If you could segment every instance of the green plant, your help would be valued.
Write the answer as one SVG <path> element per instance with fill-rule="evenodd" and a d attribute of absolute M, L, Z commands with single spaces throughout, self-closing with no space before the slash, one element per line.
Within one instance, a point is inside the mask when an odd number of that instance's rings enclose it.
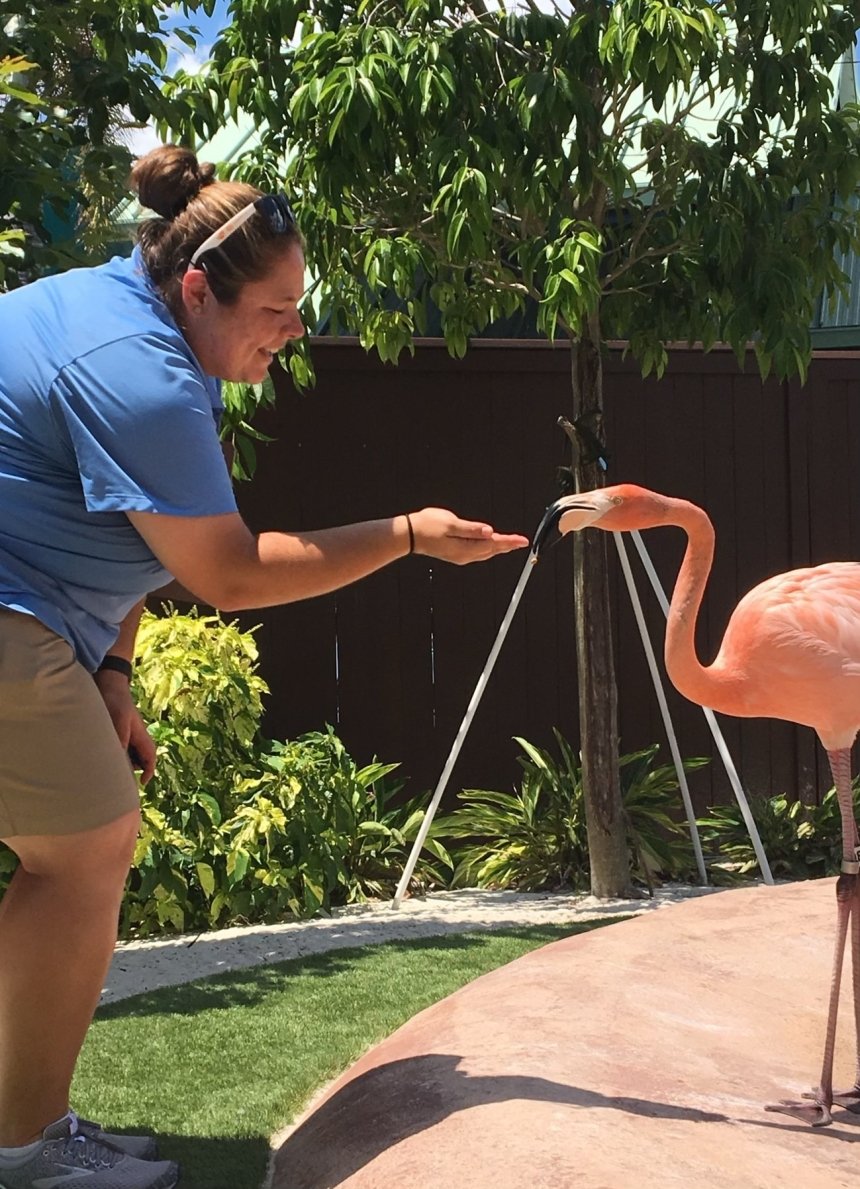
<path fill-rule="evenodd" d="M 572 749 L 558 730 L 554 730 L 559 758 L 519 737 L 515 740 L 526 754 L 517 758 L 524 772 L 519 789 L 513 793 L 468 789 L 458 795 L 464 806 L 436 822 L 435 837 L 466 840 L 454 853 L 455 867 L 452 884 L 529 890 L 564 887 L 583 889 L 589 887 L 589 865 L 581 766 Z M 620 758 L 628 841 L 633 873 L 651 885 L 656 875 L 684 875 L 691 867 L 690 845 L 683 830 L 666 809 L 679 782 L 672 766 L 653 767 L 658 750 L 656 745 Z M 703 765 L 704 759 L 685 760 L 687 771 Z"/>
<path fill-rule="evenodd" d="M 225 382 L 222 387 L 224 410 L 220 426 L 221 440 L 231 444 L 233 448 L 231 472 L 235 480 L 250 480 L 255 472 L 257 459 L 255 443 L 267 443 L 273 441 L 271 437 L 256 429 L 251 423 L 254 416 L 262 409 L 274 407 L 275 391 L 272 379 L 269 374 L 263 382 L 254 385 L 235 382 Z"/>
<path fill-rule="evenodd" d="M 435 823 L 435 837 L 470 840 L 456 850 L 452 886 L 513 887 L 529 889 L 567 886 L 584 888 L 588 870 L 587 849 L 579 767 L 570 747 L 559 731 L 554 732 L 560 751 L 560 761 L 518 736 L 515 740 L 527 754 L 517 758 L 524 771 L 519 790 L 511 794 L 487 790 L 465 789 L 458 795 L 465 805 Z"/>
<path fill-rule="evenodd" d="M 167 930 L 207 929 L 234 921 L 276 921 L 288 915 L 308 917 L 337 905 L 392 893 L 423 815 L 414 802 L 399 803 L 400 786 L 386 781 L 397 765 L 374 762 L 359 767 L 330 727 L 287 742 L 268 742 L 259 731 L 266 685 L 256 672 L 257 652 L 252 633 L 214 617 L 172 612 L 163 617 L 145 614 L 140 625 L 134 693 L 159 750 L 156 776 L 142 791 L 142 827 L 121 917 L 122 936 L 148 936 Z M 438 865 L 453 866 L 443 846 L 430 838 L 415 875 L 426 888 L 447 882 Z"/>
<path fill-rule="evenodd" d="M 678 777 L 673 765 L 654 765 L 660 748 L 656 744 L 621 758 L 619 762 L 623 801 L 634 874 L 644 880 L 650 889 L 655 879 L 662 875 L 678 878 L 688 878 L 694 869 L 692 847 L 686 826 L 679 824 L 670 811 L 677 808 Z M 684 772 L 696 770 L 709 762 L 706 757 L 690 757 L 683 761 Z"/>
<path fill-rule="evenodd" d="M 215 0 L 182 0 L 169 6 L 135 0 L 77 0 L 72 4 L 3 0 L 0 24 L 0 288 L 17 286 L 43 274 L 89 263 L 89 253 L 103 253 L 118 236 L 110 214 L 127 194 L 126 181 L 134 157 L 126 142 L 129 130 L 169 115 L 171 104 L 161 88 L 170 39 L 176 36 L 193 48 L 197 36 L 187 24 L 165 27 L 165 7 L 174 8 L 174 18 L 213 6 Z M 8 232 L 15 234 L 14 240 L 1 238 Z"/>
<path fill-rule="evenodd" d="M 817 878 L 838 873 L 841 856 L 841 819 L 835 789 L 831 788 L 816 807 L 790 800 L 783 794 L 767 798 L 755 798 L 749 803 L 773 876 L 795 879 Z M 759 866 L 747 828 L 738 805 L 712 807 L 707 815 L 699 820 L 703 845 L 713 856 L 711 869 L 715 876 L 728 882 L 757 874 Z M 855 809 L 860 809 L 860 783 L 854 782 Z"/>
<path fill-rule="evenodd" d="M 364 817 L 355 830 L 346 863 L 354 887 L 347 900 L 353 901 L 370 897 L 387 898 L 393 895 L 426 812 L 427 797 L 419 796 L 393 804 L 393 799 L 399 796 L 403 783 L 391 784 L 384 777 L 373 785 L 372 796 L 364 806 Z M 431 831 L 424 843 L 424 849 L 436 859 L 434 863 L 424 854 L 420 855 L 410 882 L 413 891 L 419 893 L 448 886 L 454 865 L 451 855 Z"/>
<path fill-rule="evenodd" d="M 223 894 L 231 885 L 222 824 L 232 816 L 238 802 L 237 784 L 256 769 L 257 741 L 266 685 L 255 673 L 257 654 L 252 632 L 243 632 L 214 615 L 180 614 L 172 610 L 163 617 L 145 613 L 139 627 L 133 694 L 158 748 L 158 765 L 155 777 L 142 791 L 142 826 L 122 913 L 121 935 L 151 935 L 167 927 L 181 929 L 217 923 L 222 903 L 211 909 L 218 890 Z"/>
<path fill-rule="evenodd" d="M 247 764 L 259 733 L 267 685 L 256 673 L 258 654 L 253 630 L 243 631 L 234 623 L 226 623 L 217 615 L 201 615 L 194 609 L 183 615 L 168 607 L 169 614 L 158 616 L 145 612 L 138 630 L 133 694 L 159 748 L 159 771 L 152 788 L 166 795 L 177 790 L 177 785 L 199 784 L 204 775 L 209 789 L 229 787 L 235 767 Z"/>
<path fill-rule="evenodd" d="M 238 786 L 243 801 L 224 830 L 230 837 L 233 868 L 247 876 L 244 893 L 261 904 L 265 900 L 299 916 L 310 916 L 321 909 L 392 893 L 423 815 L 414 802 L 392 807 L 391 800 L 400 787 L 387 784 L 385 778 L 399 765 L 374 762 L 359 768 L 330 726 L 323 732 L 312 732 L 291 743 L 273 744 L 257 776 L 245 780 Z M 447 882 L 433 862 L 422 858 L 416 877 L 426 888 Z M 438 861 L 453 866 L 443 846 L 430 838 L 426 846 Z"/>

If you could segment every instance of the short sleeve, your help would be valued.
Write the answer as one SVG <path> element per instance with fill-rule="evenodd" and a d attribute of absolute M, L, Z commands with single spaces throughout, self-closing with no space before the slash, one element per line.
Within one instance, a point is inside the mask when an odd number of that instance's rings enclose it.
<path fill-rule="evenodd" d="M 87 509 L 93 512 L 138 511 L 180 516 L 218 515 L 236 511 L 236 502 L 219 440 L 213 396 L 200 369 L 176 343 L 153 334 L 133 336 L 102 346 L 61 370 L 51 389 L 52 410 L 67 441 L 80 477 Z"/>

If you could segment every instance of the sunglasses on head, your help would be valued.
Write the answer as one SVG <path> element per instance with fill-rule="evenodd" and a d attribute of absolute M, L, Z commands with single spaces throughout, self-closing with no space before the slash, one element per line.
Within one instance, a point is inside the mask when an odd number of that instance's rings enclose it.
<path fill-rule="evenodd" d="M 197 248 L 191 257 L 188 267 L 196 267 L 201 256 L 208 251 L 220 245 L 256 212 L 266 219 L 272 232 L 277 235 L 284 234 L 296 227 L 296 219 L 288 200 L 283 194 L 261 196 L 232 216 Z"/>

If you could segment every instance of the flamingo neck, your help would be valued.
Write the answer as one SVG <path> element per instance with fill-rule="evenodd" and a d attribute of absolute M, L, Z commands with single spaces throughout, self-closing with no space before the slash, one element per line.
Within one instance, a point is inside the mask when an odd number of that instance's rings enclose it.
<path fill-rule="evenodd" d="M 695 636 L 697 619 L 713 560 L 715 535 L 711 522 L 703 510 L 687 501 L 670 499 L 666 522 L 682 528 L 687 536 L 687 546 L 672 596 L 667 624 L 665 658 L 667 672 L 674 685 L 687 698 L 701 705 L 715 707 L 718 702 L 719 678 L 713 667 L 707 668 L 701 664 L 696 653 Z"/>

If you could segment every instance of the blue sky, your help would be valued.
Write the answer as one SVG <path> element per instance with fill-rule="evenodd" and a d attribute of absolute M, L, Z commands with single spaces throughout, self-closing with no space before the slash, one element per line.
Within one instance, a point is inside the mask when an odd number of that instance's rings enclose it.
<path fill-rule="evenodd" d="M 163 27 L 168 30 L 178 25 L 193 25 L 199 30 L 197 54 L 193 54 L 186 46 L 174 39 L 171 48 L 171 60 L 168 68 L 173 70 L 175 60 L 189 59 L 189 64 L 195 60 L 201 62 L 206 60 L 209 51 L 219 32 L 228 22 L 228 0 L 217 0 L 212 17 L 207 16 L 201 9 L 187 17 L 173 13 L 164 20 Z"/>
<path fill-rule="evenodd" d="M 213 15 L 208 17 L 201 11 L 193 15 L 192 22 L 200 28 L 203 39 L 211 43 L 215 38 L 217 34 L 227 23 L 228 0 L 217 0 Z"/>
<path fill-rule="evenodd" d="M 168 37 L 169 53 L 166 72 L 171 73 L 180 68 L 193 72 L 209 58 L 211 48 L 219 32 L 229 21 L 228 12 L 229 0 L 217 0 L 212 16 L 208 16 L 201 10 L 190 16 L 174 11 L 174 5 L 165 5 L 165 16 L 161 26 L 168 33 L 177 26 L 194 26 L 197 31 L 197 48 L 193 51 L 176 37 Z M 128 134 L 128 144 L 134 155 L 142 155 L 161 143 L 151 125 Z"/>

